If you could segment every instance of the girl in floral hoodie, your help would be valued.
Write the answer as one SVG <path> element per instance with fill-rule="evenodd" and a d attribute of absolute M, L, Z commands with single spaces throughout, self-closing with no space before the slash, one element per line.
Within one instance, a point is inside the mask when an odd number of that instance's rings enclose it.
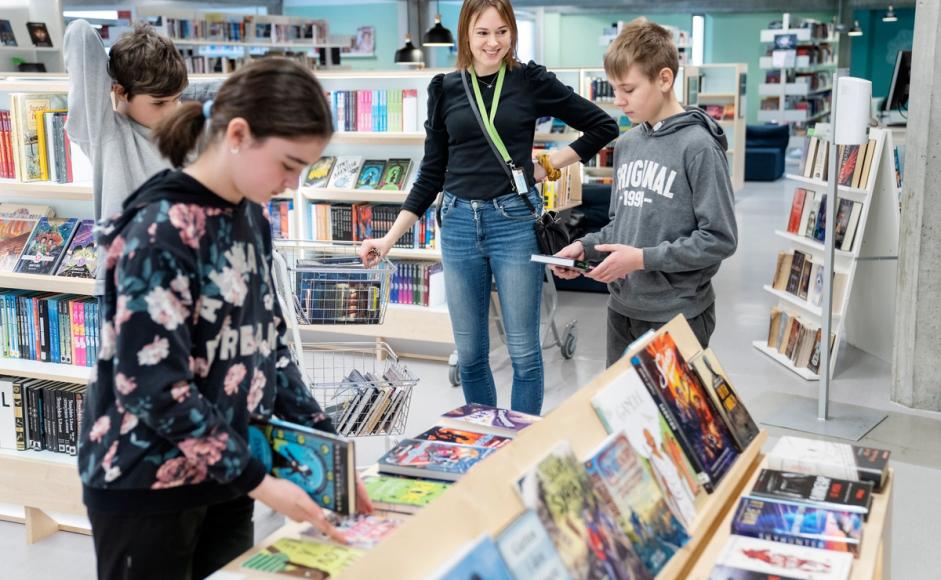
<path fill-rule="evenodd" d="M 107 259 L 101 351 L 89 394 L 78 461 L 101 578 L 203 578 L 251 547 L 253 498 L 293 519 L 308 522 L 342 541 L 307 493 L 289 481 L 272 478 L 249 452 L 246 431 L 251 418 L 277 417 L 332 433 L 334 428 L 304 383 L 284 339 L 286 326 L 277 300 L 270 270 L 272 247 L 270 228 L 263 209 L 272 196 L 297 184 L 301 170 L 319 158 L 332 133 L 330 111 L 321 86 L 307 69 L 289 60 L 269 58 L 243 67 L 223 84 L 214 103 L 185 103 L 153 132 L 160 151 L 178 168 L 202 138 L 203 152 L 183 170 L 166 170 L 152 177 L 125 202 L 122 214 L 101 226 L 99 241 Z M 372 509 L 360 483 L 358 493 L 360 511 Z"/>

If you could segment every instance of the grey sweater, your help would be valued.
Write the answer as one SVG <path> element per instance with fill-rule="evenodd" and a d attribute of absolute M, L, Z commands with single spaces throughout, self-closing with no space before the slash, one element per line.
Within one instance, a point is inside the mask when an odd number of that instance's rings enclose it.
<path fill-rule="evenodd" d="M 726 156 L 727 140 L 721 127 L 700 109 L 689 108 L 686 112 L 669 117 L 652 127 L 645 123 L 622 135 L 615 144 L 614 165 L 615 170 L 609 213 L 612 221 L 599 232 L 588 234 L 582 240 L 588 260 L 600 260 L 608 255 L 593 248 L 598 244 L 623 244 L 642 248 L 645 268 L 609 284 L 609 307 L 624 316 L 645 321 L 664 322 L 681 313 L 690 318 L 698 315 L 716 300 L 710 279 L 718 272 L 721 261 L 734 253 L 737 245 L 737 228 L 734 210 L 734 199 Z"/>

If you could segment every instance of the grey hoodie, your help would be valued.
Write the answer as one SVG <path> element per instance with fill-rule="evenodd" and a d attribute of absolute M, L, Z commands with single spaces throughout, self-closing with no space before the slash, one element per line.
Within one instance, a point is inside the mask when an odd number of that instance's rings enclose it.
<path fill-rule="evenodd" d="M 609 284 L 609 306 L 624 316 L 645 321 L 666 322 L 680 312 L 689 318 L 699 315 L 716 300 L 710 279 L 717 273 L 721 261 L 734 253 L 737 245 L 737 227 L 734 212 L 734 199 L 726 156 L 727 140 L 721 127 L 700 109 L 688 108 L 685 112 L 667 118 L 652 127 L 645 123 L 622 135 L 615 144 L 614 179 L 609 213 L 612 221 L 599 232 L 588 234 L 582 240 L 588 260 L 602 260 L 608 254 L 594 250 L 596 244 L 623 244 L 642 248 L 645 268 Z"/>

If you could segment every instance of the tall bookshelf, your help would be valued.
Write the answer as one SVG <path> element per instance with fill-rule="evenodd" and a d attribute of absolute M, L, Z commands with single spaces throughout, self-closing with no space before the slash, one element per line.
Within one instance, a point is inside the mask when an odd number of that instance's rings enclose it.
<path fill-rule="evenodd" d="M 0 44 L 0 73 L 19 71 L 12 60 L 18 58 L 27 63 L 42 63 L 48 73 L 64 72 L 63 46 L 64 22 L 62 15 L 62 0 L 1 0 L 0 5 L 0 19 L 9 20 L 17 46 L 7 46 Z M 41 22 L 45 24 L 52 43 L 51 47 L 34 47 L 26 25 L 27 22 Z"/>
<path fill-rule="evenodd" d="M 834 272 L 847 274 L 841 309 L 833 312 L 835 343 L 831 360 L 831 375 L 836 368 L 840 344 L 843 340 L 888 361 L 891 355 L 892 339 L 890 331 L 893 327 L 896 268 L 898 252 L 900 215 L 893 157 L 894 145 L 891 130 L 871 128 L 868 136 L 876 142 L 868 183 L 859 188 L 839 186 L 838 199 L 849 199 L 863 204 L 851 251 L 834 251 Z M 800 317 L 822 327 L 823 309 L 795 295 L 777 290 L 766 284 L 763 288 L 777 299 L 777 306 L 791 315 Z M 815 263 L 823 263 L 824 243 L 780 229 L 774 232 L 791 249 L 797 249 L 812 256 Z M 776 349 L 769 348 L 766 340 L 757 340 L 753 346 L 805 380 L 819 380 L 819 375 L 806 368 L 798 368 Z M 787 178 L 797 187 L 824 193 L 829 190 L 828 182 L 788 173 Z M 830 124 L 817 124 L 814 136 L 829 138 Z M 788 216 L 782 215 L 781 224 L 786 224 Z"/>

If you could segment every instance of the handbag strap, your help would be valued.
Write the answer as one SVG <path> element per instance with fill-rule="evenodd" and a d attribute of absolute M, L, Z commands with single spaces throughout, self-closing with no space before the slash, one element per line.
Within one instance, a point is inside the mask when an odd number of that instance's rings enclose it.
<path fill-rule="evenodd" d="M 467 79 L 467 69 L 461 70 L 461 76 L 465 92 L 469 102 L 470 107 L 478 124 L 484 135 L 485 139 L 493 153 L 497 158 L 500 164 L 507 176 L 511 184 L 515 184 L 510 167 L 501 154 L 492 140 L 489 132 L 484 125 L 480 112 L 475 104 L 475 98 L 472 92 Z M 527 206 L 534 215 L 538 215 L 535 208 L 524 192 L 517 192 L 522 198 Z"/>

